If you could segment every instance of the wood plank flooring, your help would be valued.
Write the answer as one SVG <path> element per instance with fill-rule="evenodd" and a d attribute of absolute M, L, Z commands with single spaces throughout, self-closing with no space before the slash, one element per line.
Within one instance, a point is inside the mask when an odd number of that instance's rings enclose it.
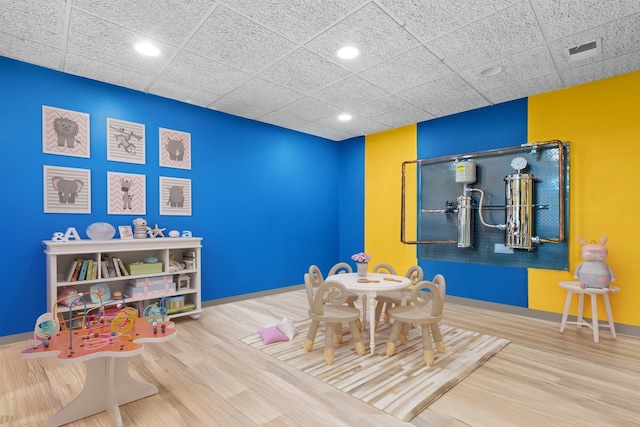
<path fill-rule="evenodd" d="M 146 345 L 144 353 L 131 359 L 131 375 L 160 386 L 159 394 L 121 407 L 124 425 L 140 427 L 177 426 L 279 426 L 428 426 L 432 427 L 483 426 L 627 426 L 640 424 L 640 338 L 621 335 L 615 341 L 607 331 L 602 331 L 599 345 L 594 343 L 590 329 L 570 326 L 560 335 L 558 323 L 449 303 L 445 304 L 445 323 L 510 339 L 509 345 L 410 422 L 403 422 L 240 342 L 238 338 L 256 331 L 263 325 L 286 316 L 293 320 L 306 319 L 306 295 L 302 289 L 278 294 L 207 307 L 199 320 L 181 319 L 176 320 L 178 338 L 165 343 Z M 26 342 L 0 346 L 0 426 L 44 426 L 52 415 L 75 397 L 81 390 L 85 375 L 83 365 L 59 365 L 54 359 L 24 360 L 19 355 Z M 69 426 L 110 426 L 109 418 L 103 413 L 73 423 Z M 317 343 L 313 350 L 322 353 L 321 345 Z"/>

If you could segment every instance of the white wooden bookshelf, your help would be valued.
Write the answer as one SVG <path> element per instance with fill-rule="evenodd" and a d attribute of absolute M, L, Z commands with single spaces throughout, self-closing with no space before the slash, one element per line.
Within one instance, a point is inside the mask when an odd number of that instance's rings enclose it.
<path fill-rule="evenodd" d="M 176 284 L 176 291 L 164 296 L 169 297 L 183 295 L 185 302 L 196 306 L 191 311 L 168 314 L 169 318 L 184 316 L 198 317 L 202 311 L 201 302 L 201 237 L 181 237 L 173 238 L 115 239 L 104 241 L 93 240 L 43 241 L 46 257 L 47 292 L 47 310 L 53 310 L 53 305 L 58 299 L 58 291 L 64 287 L 71 286 L 81 293 L 89 292 L 92 285 L 107 284 L 112 295 L 117 291 L 127 294 L 125 289 L 132 279 L 149 278 L 156 278 L 160 276 L 171 276 Z M 155 257 L 162 265 L 162 271 L 149 274 L 109 277 L 103 277 L 100 263 L 104 256 L 118 257 L 125 263 L 141 261 L 149 257 Z M 91 259 L 99 265 L 96 279 L 71 281 L 65 280 L 71 265 L 78 258 Z M 186 251 L 194 255 L 193 267 L 174 272 L 170 271 L 170 258 L 181 262 Z M 124 298 L 125 303 L 138 303 L 151 304 L 159 302 L 162 297 L 130 296 Z M 178 276 L 188 276 L 189 287 L 178 288 Z M 59 313 L 69 312 L 68 307 L 58 304 L 55 310 Z M 99 305 L 92 303 L 86 295 L 84 299 L 88 308 Z"/>

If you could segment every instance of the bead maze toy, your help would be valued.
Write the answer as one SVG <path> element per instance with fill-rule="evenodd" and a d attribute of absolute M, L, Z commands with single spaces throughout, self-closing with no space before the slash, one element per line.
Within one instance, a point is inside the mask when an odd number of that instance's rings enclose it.
<path fill-rule="evenodd" d="M 116 304 L 111 310 L 107 310 L 100 294 L 96 292 L 78 293 L 70 303 L 68 295 L 55 301 L 52 312 L 42 314 L 36 321 L 33 338 L 29 340 L 30 347 L 22 352 L 25 356 L 32 353 L 57 352 L 58 359 L 67 359 L 82 358 L 93 353 L 104 351 L 115 352 L 123 352 L 141 349 L 143 344 L 134 342 L 141 338 L 154 338 L 174 333 L 173 323 L 166 320 L 166 310 L 163 296 L 158 304 L 149 305 L 144 309 L 143 317 L 139 318 L 137 308 L 127 307 L 124 301 Z M 69 306 L 69 321 L 61 321 L 57 314 L 57 305 L 64 302 Z M 100 302 L 89 309 L 83 297 L 92 295 Z M 75 318 L 73 312 L 81 312 Z"/>

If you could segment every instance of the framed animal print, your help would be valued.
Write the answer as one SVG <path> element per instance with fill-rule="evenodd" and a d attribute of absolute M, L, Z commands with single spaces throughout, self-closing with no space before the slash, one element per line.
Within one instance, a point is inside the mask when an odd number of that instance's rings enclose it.
<path fill-rule="evenodd" d="M 191 134 L 186 132 L 161 128 L 159 130 L 159 165 L 161 166 L 191 170 Z"/>
<path fill-rule="evenodd" d="M 159 176 L 160 200 L 160 215 L 191 216 L 192 212 L 191 181 L 192 180 L 188 179 Z"/>
<path fill-rule="evenodd" d="M 146 153 L 145 130 L 145 125 L 111 118 L 107 118 L 107 160 L 140 164 L 145 164 Z"/>
<path fill-rule="evenodd" d="M 68 168 L 64 167 L 43 165 L 43 179 L 44 213 L 68 213 L 87 214 L 91 213 L 91 171 L 87 169 Z"/>
<path fill-rule="evenodd" d="M 107 204 L 108 208 L 108 214 L 121 214 L 146 215 L 146 176 L 144 175 L 119 172 L 107 172 L 108 198 Z"/>
<path fill-rule="evenodd" d="M 90 158 L 90 114 L 42 105 L 42 135 L 43 153 L 70 156 Z"/>

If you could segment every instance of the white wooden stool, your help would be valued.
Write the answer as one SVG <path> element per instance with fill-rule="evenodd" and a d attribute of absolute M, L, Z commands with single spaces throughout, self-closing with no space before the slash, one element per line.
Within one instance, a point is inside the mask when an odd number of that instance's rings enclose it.
<path fill-rule="evenodd" d="M 574 324 L 579 328 L 584 325 L 593 330 L 594 342 L 599 343 L 599 328 L 607 325 L 600 325 L 598 318 L 598 313 L 596 296 L 602 294 L 607 315 L 608 326 L 614 339 L 617 338 L 610 305 L 609 294 L 619 292 L 620 288 L 611 286 L 607 288 L 581 288 L 579 281 L 562 281 L 558 283 L 560 287 L 567 289 L 567 295 L 562 319 L 560 327 L 560 333 L 564 333 L 563 332 L 567 323 Z M 577 293 L 579 297 L 577 318 L 575 322 L 568 322 L 567 319 L 573 293 Z M 592 323 L 586 322 L 583 317 L 583 310 L 584 294 L 588 294 L 591 296 L 592 318 Z"/>

